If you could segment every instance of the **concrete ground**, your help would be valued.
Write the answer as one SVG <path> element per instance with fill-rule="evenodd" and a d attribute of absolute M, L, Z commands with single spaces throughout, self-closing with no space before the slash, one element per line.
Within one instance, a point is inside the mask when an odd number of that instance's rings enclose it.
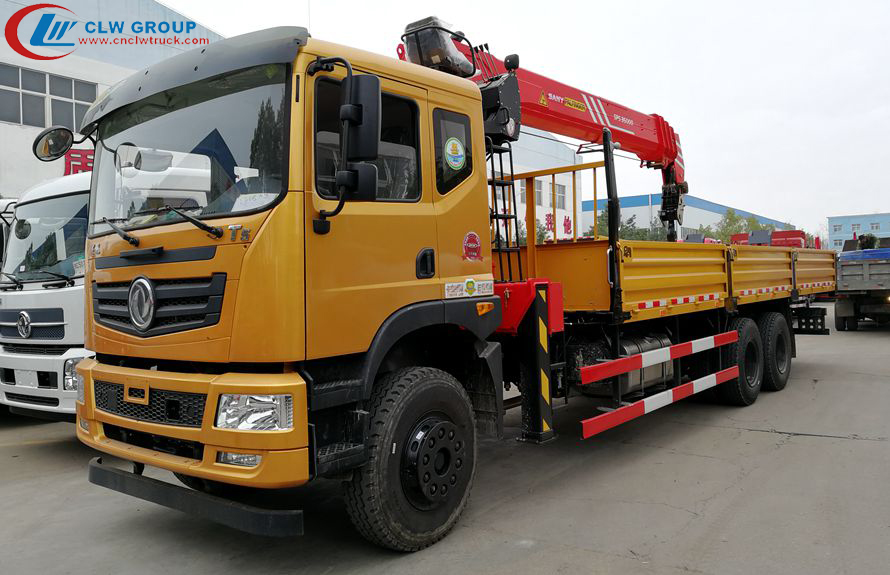
<path fill-rule="evenodd" d="M 864 325 L 860 332 L 801 337 L 791 380 L 783 392 L 762 394 L 754 406 L 739 409 L 686 400 L 586 441 L 579 440 L 579 419 L 591 414 L 583 399 L 556 411 L 559 440 L 543 447 L 520 444 L 511 439 L 485 441 L 480 448 L 478 471 L 471 503 L 454 533 L 432 548 L 407 556 L 368 545 L 352 528 L 339 498 L 338 484 L 320 483 L 293 494 L 293 503 L 305 509 L 307 536 L 278 541 L 251 536 L 90 485 L 86 477 L 86 463 L 95 454 L 74 439 L 72 425 L 6 416 L 0 422 L 0 536 L 5 548 L 0 564 L 2 573 L 178 574 L 279 573 L 504 573 L 584 573 L 855 574 L 890 573 L 890 329 Z M 171 474 L 154 470 L 151 475 L 172 480 Z M 515 415 L 507 433 L 517 433 Z"/>

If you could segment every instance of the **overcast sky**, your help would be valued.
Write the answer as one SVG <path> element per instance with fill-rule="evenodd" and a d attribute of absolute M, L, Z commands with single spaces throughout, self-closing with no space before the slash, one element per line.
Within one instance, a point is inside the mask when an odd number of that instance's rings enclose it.
<path fill-rule="evenodd" d="M 475 43 L 488 42 L 494 54 L 519 53 L 521 66 L 646 113 L 661 114 L 681 136 L 690 194 L 825 233 L 827 215 L 890 211 L 890 60 L 890 2 L 866 1 L 827 2 L 755 1 L 736 2 L 692 1 L 480 2 L 313 1 L 297 0 L 282 1 L 251 0 L 247 5 L 207 0 L 164 0 L 165 4 L 227 37 L 276 25 L 308 25 L 312 36 L 393 56 L 406 23 L 435 14 L 463 32 Z M 660 191 L 660 176 L 623 160 L 618 183 L 620 196 Z"/>

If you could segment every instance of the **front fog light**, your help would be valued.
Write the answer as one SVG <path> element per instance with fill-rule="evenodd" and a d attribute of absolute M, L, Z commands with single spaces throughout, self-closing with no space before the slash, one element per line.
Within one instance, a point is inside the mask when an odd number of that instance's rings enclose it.
<path fill-rule="evenodd" d="M 293 428 L 293 408 L 291 395 L 258 395 L 224 394 L 220 396 L 216 422 L 216 427 L 224 429 L 232 429 L 254 431 L 270 431 L 289 430 Z"/>
<path fill-rule="evenodd" d="M 79 424 L 81 428 L 82 429 L 88 433 L 89 433 L 89 422 L 86 420 L 80 417 Z"/>
<path fill-rule="evenodd" d="M 256 454 L 248 454 L 225 452 L 218 452 L 217 457 L 217 462 L 227 464 L 248 467 L 255 467 L 261 462 L 261 456 Z"/>

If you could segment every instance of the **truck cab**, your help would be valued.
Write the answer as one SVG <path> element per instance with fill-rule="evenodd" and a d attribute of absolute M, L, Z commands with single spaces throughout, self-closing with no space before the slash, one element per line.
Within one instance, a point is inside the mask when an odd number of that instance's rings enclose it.
<path fill-rule="evenodd" d="M 44 182 L 24 192 L 18 201 L 11 219 L 0 281 L 0 401 L 14 412 L 48 418 L 74 420 L 76 395 L 75 366 L 83 358 L 92 355 L 84 349 L 83 311 L 86 231 L 89 200 L 90 173 L 60 177 Z"/>

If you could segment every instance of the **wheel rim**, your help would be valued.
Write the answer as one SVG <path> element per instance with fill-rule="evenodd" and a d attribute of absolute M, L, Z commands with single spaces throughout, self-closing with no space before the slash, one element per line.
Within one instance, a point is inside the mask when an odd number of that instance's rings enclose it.
<path fill-rule="evenodd" d="M 784 374 L 786 372 L 788 365 L 788 356 L 786 343 L 784 337 L 778 336 L 776 343 L 775 354 L 777 366 L 776 367 L 780 374 Z"/>
<path fill-rule="evenodd" d="M 745 349 L 744 361 L 745 371 L 745 377 L 747 385 L 752 388 L 756 386 L 760 378 L 760 373 L 761 363 L 757 348 L 753 342 L 749 342 Z"/>
<path fill-rule="evenodd" d="M 412 429 L 405 444 L 402 460 L 401 482 L 406 498 L 418 509 L 427 510 L 441 506 L 453 495 L 467 472 L 466 457 L 466 441 L 459 429 L 447 416 L 438 414 L 422 418 Z"/>

